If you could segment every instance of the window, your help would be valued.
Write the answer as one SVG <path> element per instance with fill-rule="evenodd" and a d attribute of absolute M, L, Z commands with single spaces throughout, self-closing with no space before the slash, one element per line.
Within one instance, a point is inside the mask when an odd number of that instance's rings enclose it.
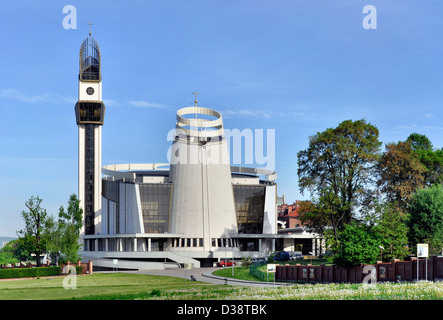
<path fill-rule="evenodd" d="M 381 265 L 379 269 L 380 279 L 385 279 L 386 277 L 386 267 L 383 267 Z"/>
<path fill-rule="evenodd" d="M 86 90 L 86 92 L 89 96 L 90 95 L 94 94 L 94 88 L 90 87 L 89 86 Z"/>
<path fill-rule="evenodd" d="M 145 232 L 148 233 L 164 233 L 169 231 L 169 223 L 171 184 L 142 184 L 139 186 L 140 190 L 140 194 Z"/>
<path fill-rule="evenodd" d="M 94 125 L 88 124 L 85 127 L 85 156 L 84 160 L 85 174 L 85 210 L 84 214 L 85 218 L 85 234 L 88 235 L 95 234 L 94 218 L 95 214 L 93 207 L 94 207 L 94 179 L 95 169 L 94 146 L 95 139 L 94 130 Z"/>
<path fill-rule="evenodd" d="M 234 192 L 236 215 L 237 216 L 238 232 L 245 234 L 258 234 L 262 233 L 263 229 L 264 210 L 265 190 L 265 186 L 234 186 Z"/>
<path fill-rule="evenodd" d="M 314 279 L 315 277 L 315 269 L 310 268 L 309 271 L 309 277 L 310 279 Z"/>
<path fill-rule="evenodd" d="M 81 102 L 77 102 L 75 107 L 76 117 L 77 124 L 91 123 L 98 124 L 103 124 L 104 120 L 105 107 L 102 102 L 79 101 Z"/>

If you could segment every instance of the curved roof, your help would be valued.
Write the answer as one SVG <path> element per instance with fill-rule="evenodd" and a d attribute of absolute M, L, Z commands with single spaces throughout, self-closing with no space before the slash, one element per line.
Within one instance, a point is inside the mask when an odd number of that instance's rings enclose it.
<path fill-rule="evenodd" d="M 116 178 L 123 178 L 135 181 L 136 175 L 135 171 L 145 171 L 166 170 L 170 169 L 164 167 L 169 167 L 169 163 L 148 163 L 146 164 L 120 164 L 106 165 L 102 167 L 102 173 L 108 176 L 112 176 Z M 250 175 L 262 175 L 266 176 L 267 180 L 271 181 L 275 181 L 277 178 L 277 173 L 271 170 L 260 168 L 241 167 L 231 166 L 231 173 L 245 174 Z"/>
<path fill-rule="evenodd" d="M 101 63 L 100 50 L 97 41 L 91 36 L 90 36 L 84 40 L 80 48 L 79 67 L 79 76 L 80 80 L 93 81 L 101 81 L 101 72 L 100 61 Z"/>

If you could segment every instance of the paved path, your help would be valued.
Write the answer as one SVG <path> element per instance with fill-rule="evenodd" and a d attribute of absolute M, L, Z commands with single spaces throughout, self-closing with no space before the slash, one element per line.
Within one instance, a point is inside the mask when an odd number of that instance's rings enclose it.
<path fill-rule="evenodd" d="M 224 284 L 244 286 L 275 286 L 288 285 L 288 283 L 261 282 L 255 281 L 240 280 L 216 276 L 212 274 L 212 272 L 221 268 L 200 268 L 188 269 L 178 268 L 176 269 L 154 270 L 143 270 L 135 272 L 135 273 L 155 275 L 167 276 L 184 278 L 189 280 L 191 279 L 191 275 L 195 277 L 196 281 L 206 282 L 216 284 Z"/>

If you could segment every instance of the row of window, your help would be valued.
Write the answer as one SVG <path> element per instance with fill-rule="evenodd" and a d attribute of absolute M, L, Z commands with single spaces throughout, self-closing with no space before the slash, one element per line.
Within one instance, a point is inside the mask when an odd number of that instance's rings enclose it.
<path fill-rule="evenodd" d="M 85 234 L 90 235 L 95 233 L 94 218 L 95 214 L 94 209 L 94 186 L 95 164 L 95 151 L 94 153 L 95 138 L 94 125 L 88 124 L 85 127 L 85 148 L 84 152 L 85 156 L 84 160 L 85 176 L 85 187 L 84 185 L 85 195 L 84 213 L 85 219 Z"/>
<path fill-rule="evenodd" d="M 139 186 L 144 228 L 146 233 L 164 233 L 169 231 L 169 227 L 170 205 L 172 188 L 172 184 L 140 184 Z M 254 234 L 261 233 L 263 229 L 265 190 L 265 186 L 233 186 L 236 214 L 239 233 L 248 234 Z M 104 197 L 117 203 L 118 209 L 119 193 L 119 181 L 105 181 L 103 183 L 103 193 Z M 222 239 L 217 239 L 212 247 L 224 247 L 227 245 L 221 244 Z M 194 241 L 193 239 L 190 246 L 180 244 L 176 246 L 192 247 L 193 246 L 197 247 L 200 245 L 193 245 Z M 232 243 L 227 247 L 233 247 Z M 117 222 L 118 218 L 119 212 L 117 212 Z"/>
<path fill-rule="evenodd" d="M 164 233 L 169 231 L 169 221 L 170 201 L 172 184 L 140 184 L 139 186 L 141 202 L 144 227 L 145 233 Z"/>
<path fill-rule="evenodd" d="M 173 239 L 172 242 L 172 247 L 183 247 L 181 248 L 188 247 L 203 247 L 203 238 L 182 238 L 180 239 Z"/>
<path fill-rule="evenodd" d="M 172 247 L 190 248 L 195 247 L 203 247 L 203 238 L 183 238 L 179 239 L 173 239 L 172 242 Z M 223 238 L 212 238 L 211 240 L 211 244 L 213 248 L 227 248 L 238 247 L 238 243 L 237 239 Z"/>

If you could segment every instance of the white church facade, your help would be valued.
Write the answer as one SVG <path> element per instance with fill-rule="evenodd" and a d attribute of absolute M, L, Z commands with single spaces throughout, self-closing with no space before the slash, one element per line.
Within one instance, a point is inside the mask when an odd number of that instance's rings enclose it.
<path fill-rule="evenodd" d="M 219 112 L 208 108 L 199 107 L 196 99 L 194 106 L 178 109 L 175 120 L 176 132 L 172 143 L 170 163 L 120 164 L 102 166 L 101 146 L 105 107 L 102 98 L 101 59 L 99 45 L 90 34 L 80 49 L 79 99 L 75 107 L 79 141 L 78 146 L 79 199 L 83 214 L 83 227 L 81 231 L 82 259 L 93 261 L 95 267 L 138 269 L 159 269 L 189 265 L 200 267 L 212 266 L 220 260 L 238 260 L 244 257 L 263 257 L 275 250 L 276 240 L 295 236 L 277 233 L 277 172 L 260 168 L 230 166 L 227 142 L 224 135 L 223 118 Z"/>

